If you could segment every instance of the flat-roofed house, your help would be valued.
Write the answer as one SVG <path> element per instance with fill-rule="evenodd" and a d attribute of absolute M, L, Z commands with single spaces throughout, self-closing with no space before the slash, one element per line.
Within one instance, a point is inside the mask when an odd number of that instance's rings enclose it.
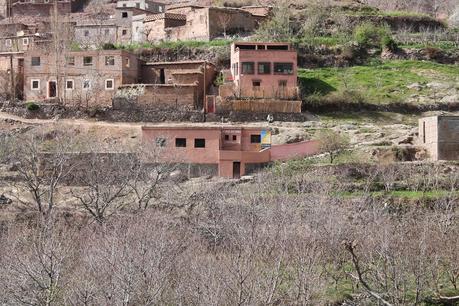
<path fill-rule="evenodd" d="M 160 161 L 184 164 L 193 169 L 194 175 L 190 176 L 211 175 L 218 175 L 224 177 L 230 177 L 239 178 L 252 170 L 260 167 L 270 162 L 270 153 L 268 149 L 263 149 L 261 145 L 261 134 L 265 131 L 261 128 L 253 127 L 228 126 L 224 127 L 208 127 L 192 125 L 168 125 L 166 126 L 144 126 L 142 130 L 144 142 L 150 145 L 153 145 L 164 151 L 159 154 Z"/>
<path fill-rule="evenodd" d="M 139 79 L 140 63 L 136 56 L 124 50 L 93 50 L 91 51 L 76 51 L 68 52 L 64 55 L 56 56 L 52 53 L 33 51 L 26 53 L 24 64 L 24 99 L 28 101 L 58 100 L 72 105 L 88 107 L 95 106 L 111 106 L 113 97 L 118 87 L 124 84 L 137 84 Z"/>
<path fill-rule="evenodd" d="M 299 92 L 297 76 L 298 69 L 297 64 L 297 53 L 290 43 L 258 42 L 236 42 L 231 45 L 231 62 L 230 73 L 227 72 L 226 83 L 221 86 L 219 95 L 223 99 L 219 109 L 238 111 L 243 111 L 273 113 L 280 112 L 301 112 L 301 102 L 299 96 Z"/>

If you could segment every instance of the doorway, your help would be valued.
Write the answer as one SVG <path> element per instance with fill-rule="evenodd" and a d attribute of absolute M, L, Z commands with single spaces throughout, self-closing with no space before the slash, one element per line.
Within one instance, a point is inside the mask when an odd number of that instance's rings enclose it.
<path fill-rule="evenodd" d="M 233 162 L 233 178 L 236 179 L 240 179 L 241 175 L 241 162 Z"/>
<path fill-rule="evenodd" d="M 164 69 L 160 69 L 160 84 L 165 84 L 165 71 Z"/>
<path fill-rule="evenodd" d="M 48 98 L 56 98 L 57 96 L 57 82 L 55 81 L 49 81 L 48 84 Z"/>

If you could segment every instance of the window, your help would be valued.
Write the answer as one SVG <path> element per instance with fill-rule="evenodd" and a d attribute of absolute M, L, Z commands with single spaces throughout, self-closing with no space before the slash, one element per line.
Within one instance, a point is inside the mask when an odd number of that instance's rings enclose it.
<path fill-rule="evenodd" d="M 40 90 L 40 80 L 36 79 L 32 79 L 31 82 L 31 90 Z"/>
<path fill-rule="evenodd" d="M 41 59 L 39 58 L 41 57 L 32 57 L 31 60 L 31 65 L 34 66 L 40 66 Z"/>
<path fill-rule="evenodd" d="M 237 135 L 233 135 L 232 139 L 234 140 L 232 141 L 237 141 Z"/>
<path fill-rule="evenodd" d="M 252 62 L 246 62 L 242 63 L 242 74 L 254 74 L 254 63 Z"/>
<path fill-rule="evenodd" d="M 197 148 L 205 148 L 206 143 L 205 140 L 206 139 L 195 139 L 194 142 L 195 142 L 194 147 Z"/>
<path fill-rule="evenodd" d="M 89 37 L 90 32 L 88 31 L 90 30 L 85 30 L 84 32 L 84 36 L 87 37 Z"/>
<path fill-rule="evenodd" d="M 74 80 L 66 80 L 66 89 L 69 90 L 73 90 L 74 88 Z"/>
<path fill-rule="evenodd" d="M 124 36 L 127 35 L 127 30 L 123 29 L 122 32 L 123 37 Z"/>
<path fill-rule="evenodd" d="M 126 57 L 125 62 L 126 67 L 130 67 L 130 60 L 131 59 L 127 58 Z"/>
<path fill-rule="evenodd" d="M 289 75 L 293 74 L 293 63 L 274 63 L 274 73 L 277 74 L 282 74 Z"/>
<path fill-rule="evenodd" d="M 112 79 L 109 79 L 105 80 L 105 89 L 108 90 L 113 90 L 114 88 L 114 80 Z"/>
<path fill-rule="evenodd" d="M 155 140 L 156 146 L 161 147 L 165 147 L 166 145 L 166 139 L 164 138 L 156 138 Z"/>
<path fill-rule="evenodd" d="M 68 66 L 74 66 L 75 64 L 75 57 L 73 56 L 70 56 L 66 57 L 66 62 Z"/>
<path fill-rule="evenodd" d="M 229 135 L 225 135 L 224 139 L 225 137 L 225 141 L 229 141 Z"/>
<path fill-rule="evenodd" d="M 261 143 L 261 135 L 255 134 L 256 135 L 251 135 L 251 142 L 252 144 L 256 144 Z"/>
<path fill-rule="evenodd" d="M 252 81 L 253 88 L 254 87 L 260 87 L 261 85 L 261 81 L 259 80 L 256 80 Z"/>
<path fill-rule="evenodd" d="M 271 74 L 271 63 L 264 62 L 262 63 L 258 63 L 258 74 Z"/>
<path fill-rule="evenodd" d="M 115 57 L 113 56 L 106 56 L 105 59 L 105 65 L 108 66 L 114 66 L 115 64 Z"/>
<path fill-rule="evenodd" d="M 89 80 L 84 80 L 83 83 L 83 89 L 90 89 L 91 87 L 91 81 Z"/>
<path fill-rule="evenodd" d="M 128 18 L 128 12 L 122 12 L 122 18 Z"/>
<path fill-rule="evenodd" d="M 186 142 L 187 144 L 186 138 L 176 138 L 175 143 L 176 147 L 186 147 Z"/>
<path fill-rule="evenodd" d="M 29 38 L 23 38 L 23 45 L 25 46 L 29 45 Z"/>
<path fill-rule="evenodd" d="M 86 57 L 83 57 L 83 65 L 86 66 L 92 66 L 93 64 L 93 57 L 88 56 L 84 56 Z"/>

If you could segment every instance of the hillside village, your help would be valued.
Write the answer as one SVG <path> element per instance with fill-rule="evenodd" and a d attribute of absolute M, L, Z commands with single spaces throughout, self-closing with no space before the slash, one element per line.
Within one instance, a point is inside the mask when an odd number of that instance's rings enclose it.
<path fill-rule="evenodd" d="M 0 290 L 0 305 L 382 305 L 459 305 L 459 4 L 452 0 L 387 1 L 371 0 L 231 1 L 113 0 L 0 0 L 0 246 Z"/>

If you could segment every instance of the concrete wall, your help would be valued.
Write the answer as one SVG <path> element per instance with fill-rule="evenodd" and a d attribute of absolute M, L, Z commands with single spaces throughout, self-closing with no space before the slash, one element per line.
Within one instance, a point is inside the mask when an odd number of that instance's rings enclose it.
<path fill-rule="evenodd" d="M 419 120 L 419 137 L 420 143 L 424 145 L 433 160 L 459 160 L 459 116 L 442 116 L 438 117 L 433 117 L 423 118 Z"/>
<path fill-rule="evenodd" d="M 294 159 L 295 158 L 299 158 L 311 155 L 318 154 L 320 151 L 320 145 L 319 141 L 313 140 L 312 141 L 308 141 L 297 143 L 290 144 L 276 145 L 272 146 L 271 151 L 271 161 Z"/>

